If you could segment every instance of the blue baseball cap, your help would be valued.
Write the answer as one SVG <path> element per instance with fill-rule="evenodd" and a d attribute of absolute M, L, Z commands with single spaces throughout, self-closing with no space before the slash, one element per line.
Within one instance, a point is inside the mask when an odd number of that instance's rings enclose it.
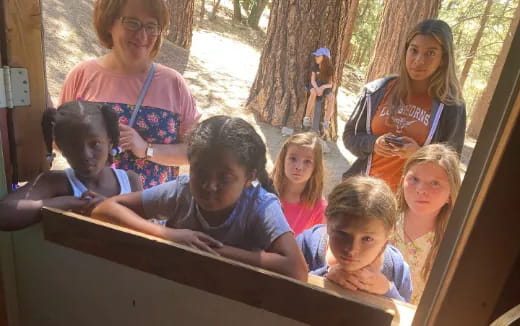
<path fill-rule="evenodd" d="M 316 56 L 324 55 L 328 57 L 330 60 L 331 56 L 330 51 L 328 48 L 326 48 L 323 47 L 318 49 L 314 52 L 312 54 Z"/>

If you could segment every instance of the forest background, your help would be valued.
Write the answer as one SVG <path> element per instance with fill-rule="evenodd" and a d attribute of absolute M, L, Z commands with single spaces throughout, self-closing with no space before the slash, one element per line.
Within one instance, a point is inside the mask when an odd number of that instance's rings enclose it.
<path fill-rule="evenodd" d="M 518 0 L 234 0 L 168 0 L 171 8 L 172 24 L 157 61 L 174 68 L 182 73 L 205 117 L 217 114 L 240 116 L 254 125 L 267 142 L 271 164 L 285 139 L 279 127 L 286 126 L 297 130 L 301 123 L 306 93 L 303 87 L 308 81 L 312 50 L 320 46 L 331 47 L 335 69 L 336 106 L 332 133 L 327 135 L 329 151 L 325 156 L 326 172 L 326 195 L 356 157 L 343 147 L 341 134 L 364 83 L 395 71 L 397 60 L 389 59 L 398 54 L 401 39 L 416 22 L 428 17 L 443 19 L 453 28 L 457 65 L 466 103 L 469 131 L 462 159 L 464 173 L 480 129 L 480 124 L 486 112 L 507 52 L 511 29 L 518 24 L 519 17 Z M 65 0 L 42 0 L 43 8 L 47 78 L 51 97 L 56 102 L 61 86 L 68 71 L 79 62 L 102 55 L 106 50 L 99 46 L 91 24 L 93 0 L 76 2 Z M 63 168 L 67 163 L 63 160 L 53 168 Z"/>

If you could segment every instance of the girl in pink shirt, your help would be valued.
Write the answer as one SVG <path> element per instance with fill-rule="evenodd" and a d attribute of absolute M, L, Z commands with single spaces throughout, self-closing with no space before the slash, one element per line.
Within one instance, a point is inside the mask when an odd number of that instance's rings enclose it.
<path fill-rule="evenodd" d="M 328 202 L 322 197 L 324 170 L 322 148 L 318 136 L 313 132 L 306 132 L 293 135 L 287 139 L 278 155 L 273 172 L 273 181 L 280 198 L 283 210 L 287 220 L 296 235 L 317 224 L 323 223 L 324 212 Z"/>

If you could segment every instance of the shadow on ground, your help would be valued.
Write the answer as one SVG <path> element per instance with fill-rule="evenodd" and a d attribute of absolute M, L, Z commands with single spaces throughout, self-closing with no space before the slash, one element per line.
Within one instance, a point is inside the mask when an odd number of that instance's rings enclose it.
<path fill-rule="evenodd" d="M 260 51 L 261 51 L 264 45 L 266 36 L 265 32 L 260 29 L 256 30 L 250 28 L 244 24 L 232 22 L 233 11 L 228 8 L 222 7 L 219 10 L 219 15 L 215 20 L 211 21 L 205 20 L 201 21 L 197 18 L 195 19 L 194 24 L 197 28 L 211 32 L 227 38 L 232 39 L 241 43 L 246 44 Z M 231 24 L 233 28 L 229 28 Z"/>

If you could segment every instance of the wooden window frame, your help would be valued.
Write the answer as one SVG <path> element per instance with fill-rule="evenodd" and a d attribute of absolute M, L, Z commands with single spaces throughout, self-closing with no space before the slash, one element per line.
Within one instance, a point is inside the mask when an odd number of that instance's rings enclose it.
<path fill-rule="evenodd" d="M 520 184 L 517 159 L 514 154 L 515 149 L 520 148 L 520 59 L 520 34 L 517 28 L 499 81 L 471 160 L 446 233 L 412 325 L 487 325 L 499 296 L 520 252 L 520 244 L 517 240 L 520 226 L 508 194 L 504 189 L 512 191 L 515 184 Z M 197 252 L 169 242 L 78 216 L 53 210 L 44 210 L 44 234 L 49 240 L 216 294 L 230 298 L 306 323 L 334 325 L 362 321 L 363 325 L 383 325 L 396 322 L 402 307 L 394 302 L 361 293 L 345 292 L 317 279 L 312 279 L 312 286 L 276 274 L 226 259 Z M 38 56 L 31 55 L 21 61 L 34 72 L 31 82 L 33 103 L 45 103 L 42 62 L 34 61 Z M 292 298 L 296 296 L 317 309 L 307 310 L 287 299 L 281 292 Z M 182 264 L 172 261 L 170 267 L 156 257 L 163 258 L 174 252 L 176 259 L 186 259 Z M 3 298 L 0 292 L 0 321 L 6 319 Z M 11 40 L 20 40 L 20 31 L 16 29 L 7 37 Z M 198 273 L 194 267 L 206 266 L 212 273 Z M 233 287 L 218 285 L 231 278 L 235 279 Z M 148 250 L 146 255 L 137 257 L 133 250 Z M 41 41 L 41 37 L 32 30 L 35 39 Z M 272 290 L 285 289 L 277 292 L 277 296 L 272 296 Z M 27 55 L 26 49 L 21 48 L 16 50 Z M 28 23 L 40 18 L 31 16 Z M 110 246 L 115 241 L 120 241 L 118 246 Z M 493 212 L 500 212 L 501 216 L 495 216 Z M 346 308 L 350 313 L 344 314 Z"/>
<path fill-rule="evenodd" d="M 520 24 L 514 33 L 513 40 L 479 137 L 470 162 L 436 260 L 417 310 L 413 326 L 429 325 L 488 325 L 499 296 L 520 253 L 520 243 L 517 238 L 520 233 L 520 221 L 513 207 L 514 186 L 520 184 L 519 163 L 520 131 Z"/>
<path fill-rule="evenodd" d="M 185 285 L 227 298 L 295 320 L 312 325 L 410 325 L 415 309 L 412 305 L 402 302 L 360 292 L 347 291 L 319 277 L 311 276 L 308 283 L 303 282 L 275 273 L 225 258 L 216 256 L 139 232 L 79 215 L 50 208 L 43 208 L 43 224 L 44 238 L 49 241 L 90 254 Z"/>

